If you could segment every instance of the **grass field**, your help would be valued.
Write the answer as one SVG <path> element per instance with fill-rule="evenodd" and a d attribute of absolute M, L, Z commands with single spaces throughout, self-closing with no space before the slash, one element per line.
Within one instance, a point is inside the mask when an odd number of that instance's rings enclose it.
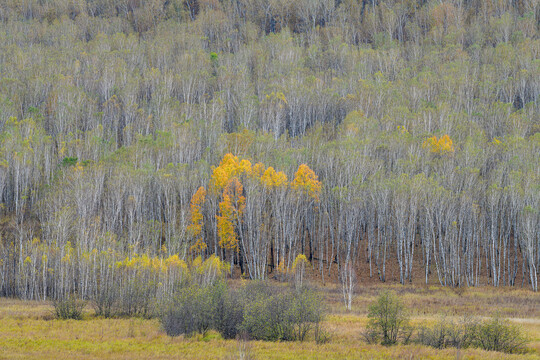
<path fill-rule="evenodd" d="M 39 302 L 26 302 L 10 299 L 0 299 L 0 359 L 238 359 L 240 353 L 249 355 L 243 359 L 383 359 L 388 358 L 411 359 L 540 359 L 540 296 L 527 290 L 481 288 L 469 289 L 460 295 L 447 288 L 431 287 L 374 285 L 359 289 L 352 312 L 346 312 L 340 302 L 340 289 L 333 285 L 322 288 L 330 308 L 324 326 L 333 335 L 328 343 L 318 345 L 314 341 L 277 343 L 258 341 L 243 343 L 233 340 L 224 340 L 216 333 L 209 333 L 206 337 L 198 336 L 189 339 L 168 337 L 161 329 L 157 320 L 135 319 L 104 319 L 94 317 L 92 309 L 88 307 L 84 320 L 57 320 L 53 318 L 51 304 Z M 397 293 L 410 310 L 412 322 L 416 325 L 436 321 L 441 314 L 451 317 L 459 317 L 464 315 L 489 316 L 499 313 L 519 324 L 530 339 L 530 352 L 525 355 L 510 355 L 473 349 L 453 349 L 439 350 L 417 345 L 387 347 L 366 344 L 360 334 L 367 321 L 367 307 L 382 288 L 390 288 Z"/>

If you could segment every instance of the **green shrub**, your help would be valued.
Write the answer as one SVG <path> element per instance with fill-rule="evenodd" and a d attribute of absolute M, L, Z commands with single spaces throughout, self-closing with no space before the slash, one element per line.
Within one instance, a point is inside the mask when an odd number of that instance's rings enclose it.
<path fill-rule="evenodd" d="M 304 341 L 309 332 L 318 328 L 323 318 L 325 310 L 323 306 L 324 303 L 322 298 L 314 291 L 303 287 L 294 294 L 295 295 L 292 308 L 292 314 L 294 322 L 295 339 L 302 341 Z M 323 335 L 320 331 L 319 335 Z"/>
<path fill-rule="evenodd" d="M 205 334 L 211 328 L 212 322 L 212 287 L 203 288 L 197 285 L 192 285 L 181 290 L 177 296 L 168 304 L 166 308 L 160 315 L 160 322 L 168 336 L 173 336 L 184 335 L 189 337 L 196 333 Z"/>
<path fill-rule="evenodd" d="M 424 345 L 440 349 L 449 347 L 464 348 L 470 346 L 473 340 L 476 329 L 477 323 L 475 320 L 469 317 L 464 317 L 461 321 L 457 322 L 442 316 L 433 327 L 423 326 L 419 328 L 416 341 Z"/>
<path fill-rule="evenodd" d="M 376 302 L 369 307 L 368 319 L 368 324 L 364 336 L 369 343 L 380 343 L 384 345 L 394 345 L 400 340 L 405 343 L 409 342 L 412 332 L 412 328 L 409 324 L 409 318 L 404 306 L 393 292 L 385 291 L 378 298 Z"/>
<path fill-rule="evenodd" d="M 92 297 L 91 301 L 97 316 L 102 316 L 108 318 L 115 316 L 117 311 L 117 303 L 119 299 L 117 286 L 110 282 L 104 281 L 96 286 L 94 295 Z"/>
<path fill-rule="evenodd" d="M 522 353 L 526 352 L 528 339 L 523 334 L 521 330 L 518 326 L 509 323 L 509 320 L 503 319 L 497 315 L 493 318 L 478 325 L 476 329 L 474 338 L 472 342 L 473 346 L 481 348 L 485 350 L 505 352 L 506 353 Z"/>
<path fill-rule="evenodd" d="M 242 302 L 240 301 L 241 297 L 240 293 L 238 291 L 228 290 L 225 281 L 215 285 L 213 296 L 213 327 L 226 339 L 232 339 L 236 337 L 239 331 L 244 318 L 244 310 Z"/>
<path fill-rule="evenodd" d="M 144 280 L 137 278 L 133 279 L 127 279 L 119 284 L 105 281 L 96 286 L 95 290 L 91 298 L 91 301 L 97 316 L 102 316 L 108 318 L 116 316 L 133 316 L 152 317 L 156 315 L 153 310 L 153 306 L 155 302 L 155 290 L 156 284 L 153 282 L 144 282 Z"/>
<path fill-rule="evenodd" d="M 294 340 L 294 323 L 291 308 L 291 304 L 293 299 L 290 293 L 278 293 L 270 297 L 266 298 L 261 297 L 251 303 L 247 304 L 242 329 L 253 339 L 274 341 L 281 340 Z"/>
<path fill-rule="evenodd" d="M 71 296 L 53 301 L 54 313 L 57 318 L 65 320 L 68 319 L 73 319 L 78 320 L 82 319 L 83 310 L 86 304 L 83 300 L 79 299 L 74 295 L 69 295 Z"/>
<path fill-rule="evenodd" d="M 320 345 L 328 343 L 331 339 L 331 333 L 325 329 L 319 324 L 317 324 L 314 329 L 314 338 L 316 343 Z"/>
<path fill-rule="evenodd" d="M 157 285 L 152 282 L 144 282 L 143 279 L 136 278 L 125 281 L 119 292 L 119 298 L 116 302 L 117 310 L 117 314 L 125 316 L 135 316 L 150 317 L 152 313 L 150 309 L 154 299 L 154 290 Z"/>
<path fill-rule="evenodd" d="M 247 296 L 248 301 L 245 307 L 244 320 L 242 324 L 242 330 L 253 339 L 277 341 L 278 340 L 298 340 L 303 341 L 311 330 L 315 330 L 323 317 L 324 312 L 323 303 L 317 293 L 304 287 L 298 290 L 286 288 L 274 288 L 270 296 L 265 294 L 266 291 L 261 292 L 262 295 L 254 297 Z"/>

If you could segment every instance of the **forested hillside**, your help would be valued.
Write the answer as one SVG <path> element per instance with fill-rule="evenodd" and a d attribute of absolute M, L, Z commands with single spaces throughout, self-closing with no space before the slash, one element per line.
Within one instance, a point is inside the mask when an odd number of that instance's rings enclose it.
<path fill-rule="evenodd" d="M 538 0 L 297 0 L 2 0 L 0 6 L 0 294 L 31 299 L 59 298 L 74 292 L 85 298 L 98 297 L 108 288 L 137 279 L 161 286 L 155 291 L 166 293 L 170 283 L 193 261 L 230 262 L 233 277 L 286 279 L 299 255 L 303 254 L 321 281 L 374 278 L 389 282 L 388 268 L 397 269 L 397 282 L 419 281 L 457 287 L 482 285 L 521 286 L 537 291 L 540 266 L 540 8 Z"/>

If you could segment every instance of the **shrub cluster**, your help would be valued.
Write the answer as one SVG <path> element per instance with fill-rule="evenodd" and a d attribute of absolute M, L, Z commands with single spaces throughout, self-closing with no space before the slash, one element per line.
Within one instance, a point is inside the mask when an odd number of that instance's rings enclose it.
<path fill-rule="evenodd" d="M 490 351 L 496 351 L 508 353 L 523 353 L 527 351 L 527 344 L 528 340 L 519 327 L 502 318 L 498 315 L 487 320 L 481 320 L 470 317 L 464 317 L 458 321 L 442 316 L 433 326 L 419 326 L 415 337 L 413 337 L 414 328 L 410 325 L 406 307 L 393 292 L 385 291 L 378 298 L 369 308 L 368 321 L 364 336 L 368 343 L 380 343 L 384 345 L 393 345 L 399 342 L 408 343 L 411 339 L 420 344 L 440 349 L 451 347 L 460 348 L 474 347 Z"/>
<path fill-rule="evenodd" d="M 473 340 L 473 346 L 487 350 L 504 352 L 509 353 L 523 353 L 527 351 L 526 345 L 528 340 L 517 325 L 512 324 L 506 319 L 497 316 L 489 320 L 481 323 L 475 328 Z"/>
<path fill-rule="evenodd" d="M 417 340 L 420 343 L 424 345 L 440 349 L 449 347 L 464 348 L 472 345 L 476 327 L 479 323 L 473 318 L 469 317 L 465 317 L 458 321 L 454 321 L 443 316 L 432 326 L 422 326 L 418 329 Z"/>
<path fill-rule="evenodd" d="M 526 345 L 528 340 L 519 327 L 498 316 L 482 321 L 467 317 L 458 322 L 442 317 L 436 324 L 431 327 L 422 326 L 419 330 L 417 340 L 421 344 L 441 349 L 448 347 L 453 347 L 462 348 L 473 347 L 480 348 L 485 350 L 509 353 L 525 353 L 527 349 Z"/>
<path fill-rule="evenodd" d="M 321 322 L 323 314 L 322 302 L 319 296 L 313 291 L 304 287 L 294 290 L 290 289 L 268 288 L 264 291 L 259 291 L 260 285 L 246 289 L 248 293 L 245 297 L 246 301 L 244 308 L 244 318 L 241 327 L 250 337 L 255 339 L 276 341 L 281 340 L 298 340 L 303 341 L 309 333 Z"/>
<path fill-rule="evenodd" d="M 176 296 L 174 300 L 169 304 L 164 312 L 160 317 L 162 325 L 168 335 L 173 336 L 177 336 L 183 334 L 190 336 L 196 332 L 204 334 L 212 327 L 213 320 L 213 308 L 214 302 L 212 298 L 219 290 L 218 286 L 213 286 L 204 288 L 193 285 L 186 288 Z"/>
<path fill-rule="evenodd" d="M 304 287 L 297 289 L 285 287 L 275 287 L 262 282 L 255 282 L 238 289 L 229 288 L 225 282 L 221 281 L 205 287 L 193 284 L 185 287 L 179 293 L 165 308 L 160 317 L 161 324 L 168 335 L 173 336 L 181 335 L 190 336 L 196 333 L 204 334 L 211 329 L 218 331 L 225 339 L 235 338 L 240 332 L 252 339 L 276 341 L 281 340 L 289 341 L 298 340 L 303 341 L 311 333 L 316 337 L 325 333 L 318 328 L 324 314 L 323 303 L 320 297 L 314 290 Z"/>

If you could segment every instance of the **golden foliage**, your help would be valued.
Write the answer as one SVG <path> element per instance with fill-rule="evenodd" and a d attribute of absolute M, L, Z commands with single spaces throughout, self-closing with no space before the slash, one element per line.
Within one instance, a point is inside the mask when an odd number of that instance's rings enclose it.
<path fill-rule="evenodd" d="M 219 191 L 225 187 L 228 183 L 231 178 L 239 176 L 243 174 L 250 174 L 252 166 L 249 160 L 244 159 L 240 161 L 237 157 L 229 153 L 222 158 L 219 166 L 214 169 L 211 179 L 211 186 L 215 191 Z"/>
<path fill-rule="evenodd" d="M 285 261 L 282 259 L 279 263 L 277 267 L 277 269 L 278 275 L 280 275 L 283 279 L 287 274 L 287 270 L 285 266 Z"/>
<path fill-rule="evenodd" d="M 238 242 L 235 229 L 235 224 L 239 223 L 242 214 L 245 207 L 245 197 L 242 195 L 243 191 L 243 186 L 237 178 L 232 178 L 224 189 L 223 196 L 223 200 L 219 205 L 221 215 L 217 217 L 218 227 L 219 245 L 224 248 L 238 250 Z"/>
<path fill-rule="evenodd" d="M 271 167 L 265 168 L 264 164 L 260 163 L 252 165 L 250 161 L 245 159 L 240 160 L 239 158 L 229 153 L 222 158 L 219 166 L 214 169 L 211 180 L 211 186 L 214 191 L 220 191 L 225 188 L 228 183 L 234 178 L 243 175 L 253 178 L 258 179 L 265 187 L 272 188 L 288 184 L 288 180 L 286 174 Z"/>
<path fill-rule="evenodd" d="M 277 91 L 279 92 L 273 92 L 269 94 L 266 95 L 265 100 L 266 102 L 271 103 L 276 103 L 281 109 L 284 105 L 288 105 L 288 102 L 283 92 Z"/>
<path fill-rule="evenodd" d="M 237 241 L 234 226 L 232 220 L 231 221 L 233 212 L 231 202 L 230 204 L 230 199 L 226 198 L 219 205 L 221 215 L 217 217 L 217 224 L 218 230 L 219 244 L 222 248 L 233 249 L 237 249 Z"/>
<path fill-rule="evenodd" d="M 202 258 L 199 256 L 194 260 L 191 267 L 194 274 L 202 274 L 211 272 L 218 276 L 221 276 L 230 271 L 230 264 L 222 260 L 213 253 L 209 258 L 202 262 Z"/>
<path fill-rule="evenodd" d="M 128 271 L 141 271 L 143 270 L 155 273 L 161 273 L 165 274 L 174 269 L 187 270 L 187 264 L 176 255 L 172 255 L 167 258 L 156 257 L 150 257 L 145 254 L 141 256 L 135 253 L 131 258 L 127 257 L 124 260 L 116 262 L 116 268 Z"/>
<path fill-rule="evenodd" d="M 299 254 L 295 259 L 293 263 L 292 270 L 295 271 L 297 267 L 301 267 L 309 262 L 304 254 Z"/>
<path fill-rule="evenodd" d="M 224 191 L 223 195 L 224 199 L 229 198 L 232 202 L 235 208 L 239 215 L 241 215 L 245 207 L 245 197 L 241 194 L 243 194 L 243 186 L 240 181 L 236 178 L 232 178 L 227 185 Z"/>
<path fill-rule="evenodd" d="M 252 170 L 251 172 L 252 176 L 260 178 L 261 177 L 262 177 L 265 171 L 265 167 L 264 164 L 260 163 L 255 163 L 257 164 L 253 165 Z"/>
<path fill-rule="evenodd" d="M 427 139 L 423 144 L 423 148 L 428 148 L 430 152 L 438 154 L 446 154 L 455 152 L 452 139 L 446 134 L 438 139 L 434 136 Z"/>
<path fill-rule="evenodd" d="M 276 172 L 272 167 L 268 167 L 264 172 L 260 178 L 262 184 L 269 188 L 281 186 L 287 184 L 287 176 L 282 172 Z"/>
<path fill-rule="evenodd" d="M 206 195 L 206 191 L 204 187 L 201 186 L 193 196 L 191 200 L 190 206 L 191 216 L 191 223 L 187 229 L 188 233 L 195 239 L 195 243 L 191 246 L 190 250 L 199 253 L 203 251 L 207 246 L 202 237 L 203 220 L 202 207 L 204 203 Z"/>
<path fill-rule="evenodd" d="M 291 187 L 294 189 L 300 190 L 308 195 L 314 199 L 318 201 L 320 193 L 321 193 L 322 185 L 317 176 L 306 164 L 299 165 L 299 167 L 291 184 Z"/>
<path fill-rule="evenodd" d="M 245 159 L 240 160 L 237 156 L 228 153 L 223 158 L 218 166 L 214 168 L 211 180 L 211 188 L 214 193 L 222 190 L 222 200 L 219 204 L 219 214 L 216 218 L 219 244 L 222 248 L 238 250 L 237 230 L 245 207 L 245 200 L 243 186 L 239 178 L 243 175 L 249 179 L 257 179 L 267 190 L 283 186 L 289 186 L 304 193 L 318 201 L 322 186 L 316 174 L 305 164 L 300 165 L 293 181 L 289 183 L 286 174 L 271 167 L 265 168 L 264 164 L 260 163 L 252 165 L 250 161 Z M 192 224 L 187 229 L 197 237 L 200 231 L 199 220 L 203 218 L 194 202 L 195 196 L 192 200 Z"/>

